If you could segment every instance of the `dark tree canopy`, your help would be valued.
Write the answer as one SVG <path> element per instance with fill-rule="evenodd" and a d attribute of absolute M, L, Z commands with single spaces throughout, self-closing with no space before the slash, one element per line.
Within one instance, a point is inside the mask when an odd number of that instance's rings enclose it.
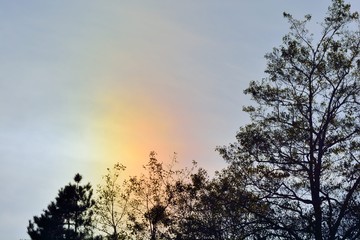
<path fill-rule="evenodd" d="M 54 240 L 61 239 L 74 240 L 93 239 L 93 227 L 92 223 L 93 213 L 92 209 L 95 203 L 92 199 L 92 188 L 90 184 L 82 185 L 80 183 L 82 179 L 81 174 L 76 174 L 74 178 L 74 183 L 70 183 L 60 190 L 54 202 L 51 202 L 47 208 L 39 217 L 35 216 L 32 221 L 29 221 L 28 230 L 29 237 L 34 240 L 47 240 L 51 239 Z"/>
<path fill-rule="evenodd" d="M 217 149 L 236 171 L 241 171 L 248 190 L 253 192 L 270 206 L 271 212 L 266 214 L 256 213 L 259 220 L 256 226 L 267 230 L 263 237 L 282 239 L 360 239 L 360 151 L 360 27 L 357 13 L 352 13 L 349 5 L 340 0 L 333 0 L 325 19 L 321 25 L 323 31 L 319 34 L 310 34 L 305 25 L 312 19 L 308 14 L 303 21 L 296 20 L 289 14 L 284 13 L 290 24 L 290 33 L 283 38 L 283 44 L 266 55 L 268 77 L 260 81 L 252 81 L 245 93 L 250 94 L 257 105 L 243 108 L 251 115 L 252 123 L 241 128 L 237 135 L 237 143 Z"/>
<path fill-rule="evenodd" d="M 251 117 L 251 123 L 240 128 L 236 136 L 237 142 L 217 149 L 228 163 L 227 167 L 210 178 L 203 168 L 193 173 L 196 164 L 190 169 L 173 170 L 173 164 L 168 167 L 158 160 L 155 152 L 151 152 L 148 164 L 144 166 L 145 173 L 131 177 L 120 185 L 118 181 L 119 173 L 125 167 L 118 164 L 104 176 L 105 184 L 98 189 L 97 207 L 92 199 L 91 184 L 81 185 L 81 177 L 78 173 L 74 179 L 75 183 L 70 183 L 59 191 L 58 195 L 42 214 L 29 221 L 28 232 L 32 240 L 55 239 L 94 239 L 95 226 L 103 232 L 105 239 L 148 239 L 153 240 L 166 239 L 185 240 L 190 239 L 235 240 L 239 239 L 262 240 L 308 239 L 323 240 L 360 239 L 360 25 L 358 12 L 351 12 L 350 5 L 341 0 L 333 0 L 321 25 L 322 31 L 313 34 L 306 28 L 312 16 L 306 15 L 303 21 L 295 19 L 288 13 L 283 14 L 290 24 L 290 32 L 283 37 L 283 43 L 266 55 L 267 66 L 265 71 L 267 77 L 259 81 L 252 81 L 244 92 L 253 98 L 255 105 L 243 108 Z M 93 222 L 93 208 L 97 219 L 97 226 Z"/>
<path fill-rule="evenodd" d="M 129 202 L 130 206 L 129 219 L 129 225 L 132 231 L 138 239 L 148 239 L 152 240 L 163 239 L 171 239 L 172 234 L 170 232 L 171 225 L 173 224 L 173 209 L 176 192 L 174 188 L 176 181 L 179 181 L 184 174 L 184 170 L 173 170 L 172 168 L 176 161 L 176 155 L 173 156 L 172 162 L 168 167 L 158 160 L 155 152 L 151 152 L 149 158 L 148 164 L 144 166 L 145 173 L 140 176 L 131 177 L 128 183 L 128 186 L 131 191 L 131 198 Z"/>
<path fill-rule="evenodd" d="M 177 240 L 196 239 L 220 240 L 231 239 L 231 240 L 244 239 L 247 235 L 257 234 L 248 229 L 249 222 L 254 220 L 254 215 L 250 212 L 248 208 L 258 208 L 258 211 L 266 211 L 266 206 L 260 204 L 254 195 L 242 188 L 243 184 L 239 182 L 240 178 L 232 175 L 232 172 L 224 171 L 218 173 L 214 178 L 210 178 L 204 169 L 199 169 L 197 173 L 191 174 L 190 181 L 176 184 L 177 193 L 176 200 L 177 223 L 174 230 Z"/>

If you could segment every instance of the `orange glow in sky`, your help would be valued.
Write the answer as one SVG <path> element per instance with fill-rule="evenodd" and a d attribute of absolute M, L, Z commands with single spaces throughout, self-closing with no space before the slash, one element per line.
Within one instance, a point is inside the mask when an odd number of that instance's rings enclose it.
<path fill-rule="evenodd" d="M 176 121 L 173 116 L 165 111 L 163 105 L 159 100 L 147 95 L 136 96 L 128 95 L 113 91 L 107 91 L 106 94 L 99 96 L 101 102 L 104 108 L 103 112 L 93 120 L 96 130 L 94 134 L 95 144 L 94 144 L 100 158 L 101 165 L 105 169 L 112 166 L 114 163 L 119 162 L 123 164 L 127 167 L 127 174 L 132 175 L 138 174 L 142 166 L 147 163 L 150 151 L 155 151 L 159 153 L 170 153 L 175 141 L 171 142 L 171 134 L 175 131 Z M 99 169 L 94 169 L 96 173 L 93 174 L 98 174 Z M 167 161 L 167 155 L 163 160 Z"/>

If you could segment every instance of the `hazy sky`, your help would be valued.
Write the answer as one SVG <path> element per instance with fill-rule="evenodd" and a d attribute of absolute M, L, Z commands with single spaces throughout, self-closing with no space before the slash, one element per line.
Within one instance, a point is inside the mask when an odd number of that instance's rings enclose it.
<path fill-rule="evenodd" d="M 29 238 L 26 233 L 27 222 L 35 215 L 39 215 L 56 196 L 58 189 L 68 183 L 77 172 L 81 173 L 85 180 L 96 186 L 107 168 L 118 161 L 128 166 L 128 174 L 135 174 L 147 160 L 150 151 L 157 151 L 159 160 L 167 162 L 176 151 L 181 166 L 189 166 L 193 159 L 211 172 L 220 169 L 226 165 L 214 150 L 216 146 L 233 142 L 238 128 L 248 122 L 248 116 L 241 111 L 243 105 L 252 104 L 243 92 L 250 80 L 263 79 L 265 65 L 264 54 L 280 44 L 282 36 L 288 31 L 288 24 L 282 16 L 284 10 L 299 18 L 310 12 L 314 17 L 314 22 L 320 21 L 330 2 L 323 0 L 251 0 L 215 1 L 211 0 L 181 1 L 158 0 L 154 1 L 94 1 L 90 0 L 64 1 L 34 1 L 0 0 L 0 194 L 0 239 L 12 239 Z M 353 9 L 360 10 L 359 3 L 353 0 Z"/>

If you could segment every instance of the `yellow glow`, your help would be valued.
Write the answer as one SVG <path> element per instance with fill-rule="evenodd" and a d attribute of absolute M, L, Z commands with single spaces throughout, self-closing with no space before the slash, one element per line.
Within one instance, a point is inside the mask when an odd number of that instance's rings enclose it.
<path fill-rule="evenodd" d="M 147 163 L 150 151 L 163 152 L 167 153 L 174 150 L 171 145 L 173 144 L 171 135 L 175 128 L 175 119 L 169 114 L 167 114 L 160 101 L 148 95 L 142 94 L 138 96 L 129 94 L 119 93 L 115 91 L 107 91 L 99 97 L 102 110 L 99 115 L 93 119 L 95 126 L 95 150 L 101 159 L 101 165 L 105 169 L 108 167 L 112 167 L 114 163 L 119 162 L 127 166 L 126 175 L 137 175 L 142 169 L 142 165 Z M 98 173 L 104 169 L 94 169 Z M 169 160 L 167 157 L 163 160 Z"/>

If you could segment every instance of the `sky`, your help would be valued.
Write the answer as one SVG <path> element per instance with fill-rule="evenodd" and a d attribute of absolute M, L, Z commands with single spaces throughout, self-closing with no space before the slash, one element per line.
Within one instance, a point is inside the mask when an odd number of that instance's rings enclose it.
<path fill-rule="evenodd" d="M 0 231 L 2 239 L 29 239 L 26 232 L 28 221 L 35 215 L 39 215 L 56 196 L 59 189 L 67 184 L 78 172 L 96 188 L 107 168 L 118 162 L 127 166 L 126 173 L 130 175 L 139 174 L 142 165 L 146 164 L 150 151 L 156 151 L 159 160 L 165 162 L 171 160 L 175 151 L 180 167 L 191 166 L 192 159 L 211 173 L 227 165 L 214 149 L 235 141 L 235 135 L 239 127 L 249 122 L 248 116 L 242 112 L 242 107 L 253 103 L 242 93 L 251 80 L 259 80 L 266 77 L 264 54 L 280 44 L 282 38 L 288 31 L 288 24 L 281 14 L 285 11 L 298 18 L 308 13 L 312 14 L 315 22 L 319 22 L 331 1 L 294 0 L 250 1 L 241 0 L 153 1 L 95 1 L 91 0 L 65 1 L 40 1 L 0 0 Z M 353 10 L 360 11 L 360 3 L 352 0 Z"/>

